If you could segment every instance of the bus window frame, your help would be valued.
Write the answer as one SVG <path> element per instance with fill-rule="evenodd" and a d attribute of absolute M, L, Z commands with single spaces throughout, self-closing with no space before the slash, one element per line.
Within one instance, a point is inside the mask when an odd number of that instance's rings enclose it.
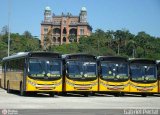
<path fill-rule="evenodd" d="M 153 63 L 154 64 L 141 63 L 130 63 L 129 68 L 129 70 L 130 74 L 129 72 L 130 80 L 131 81 L 137 83 L 145 83 L 143 84 L 153 83 L 157 82 L 158 78 L 157 67 L 157 65 Z M 131 68 L 130 68 L 132 64 L 146 65 L 154 65 L 155 68 L 155 72 L 156 80 L 149 81 L 145 80 L 142 80 L 140 81 L 141 80 L 137 81 L 132 79 L 131 74 Z"/>
<path fill-rule="evenodd" d="M 96 58 L 94 61 L 93 59 L 89 60 L 87 57 L 87 59 L 81 58 L 83 59 L 79 58 L 76 58 L 78 59 L 66 59 L 64 60 L 65 66 L 65 71 L 64 78 L 66 76 L 68 79 L 76 81 L 93 81 L 97 79 L 98 79 L 98 66 Z M 86 62 L 84 61 L 88 62 L 86 61 L 91 62 L 95 62 L 96 64 L 96 77 L 94 78 L 82 78 L 84 79 L 80 78 L 73 78 L 69 77 L 69 75 L 70 74 L 66 73 L 67 69 L 67 62 L 70 61 L 79 61 Z"/>
<path fill-rule="evenodd" d="M 160 79 L 160 61 L 157 65 L 157 77 L 159 81 Z"/>
<path fill-rule="evenodd" d="M 122 62 L 118 61 L 107 61 L 103 60 L 105 61 L 99 61 L 99 75 L 100 79 L 105 80 L 103 81 L 114 82 L 125 82 L 129 80 L 130 79 L 129 68 L 129 63 L 122 60 Z M 106 79 L 102 77 L 102 73 L 101 62 L 112 63 L 123 63 L 127 64 L 128 74 L 127 76 L 129 77 L 126 79 L 116 79 L 116 81 L 114 77 L 114 79 Z"/>
<path fill-rule="evenodd" d="M 45 57 L 28 57 L 27 62 L 27 74 L 29 78 L 36 80 L 48 81 L 53 80 L 58 80 L 62 78 L 63 74 L 63 59 L 59 58 Z M 32 59 L 41 59 L 46 60 L 44 59 L 55 60 L 60 60 L 61 62 L 61 72 L 60 77 L 52 78 L 47 77 L 45 76 L 42 78 L 32 77 L 31 74 L 30 76 L 28 71 L 29 65 L 29 60 Z"/>

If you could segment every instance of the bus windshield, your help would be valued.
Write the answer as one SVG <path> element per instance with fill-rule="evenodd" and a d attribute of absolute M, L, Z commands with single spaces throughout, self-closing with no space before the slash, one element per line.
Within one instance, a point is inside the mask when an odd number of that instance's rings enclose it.
<path fill-rule="evenodd" d="M 120 80 L 125 80 L 129 78 L 128 75 L 128 65 L 127 63 L 123 63 L 117 62 L 119 63 L 109 62 L 101 62 L 101 74 L 103 79 L 110 80 L 117 80 L 115 81 Z"/>
<path fill-rule="evenodd" d="M 96 70 L 97 66 L 96 62 L 92 62 L 78 61 L 68 61 L 67 64 L 67 72 L 70 78 L 95 78 L 96 76 L 97 71 Z"/>
<path fill-rule="evenodd" d="M 136 64 L 132 64 L 131 63 L 130 68 L 131 79 L 135 81 L 155 81 L 157 79 L 156 74 L 156 66 L 154 65 L 148 65 Z"/>
<path fill-rule="evenodd" d="M 29 66 L 28 71 L 30 76 L 39 78 L 46 77 L 51 78 L 60 77 L 61 73 L 62 73 L 61 71 L 62 65 L 60 64 L 62 64 L 61 60 L 45 59 L 39 59 L 33 58 L 35 59 L 30 59 L 29 62 Z"/>

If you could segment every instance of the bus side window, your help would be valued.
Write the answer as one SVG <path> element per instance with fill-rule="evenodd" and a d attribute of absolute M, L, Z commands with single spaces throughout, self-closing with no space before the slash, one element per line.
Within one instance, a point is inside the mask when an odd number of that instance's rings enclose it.
<path fill-rule="evenodd" d="M 12 71 L 17 71 L 17 69 L 16 60 L 13 60 L 11 64 L 11 67 Z"/>
<path fill-rule="evenodd" d="M 6 64 L 2 63 L 2 72 L 4 72 L 4 65 Z"/>
<path fill-rule="evenodd" d="M 10 71 L 10 65 L 8 60 L 6 63 L 6 70 L 7 72 Z"/>
<path fill-rule="evenodd" d="M 24 66 L 25 62 L 24 59 L 18 59 L 20 60 L 16 60 L 18 61 L 18 65 L 17 68 L 19 72 L 23 72 L 24 70 Z"/>

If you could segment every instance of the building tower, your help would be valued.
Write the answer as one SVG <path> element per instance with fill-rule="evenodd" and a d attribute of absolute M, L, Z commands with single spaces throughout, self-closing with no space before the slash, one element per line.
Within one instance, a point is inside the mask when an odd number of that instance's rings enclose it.
<path fill-rule="evenodd" d="M 80 22 L 83 23 L 87 23 L 87 11 L 85 7 L 82 7 L 80 14 Z"/>
<path fill-rule="evenodd" d="M 44 21 L 47 22 L 51 22 L 52 20 L 52 12 L 50 7 L 48 5 L 46 8 L 45 6 L 44 17 Z"/>

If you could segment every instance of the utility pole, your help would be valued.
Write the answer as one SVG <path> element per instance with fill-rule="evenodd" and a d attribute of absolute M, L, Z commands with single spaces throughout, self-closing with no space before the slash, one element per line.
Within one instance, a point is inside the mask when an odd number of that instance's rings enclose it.
<path fill-rule="evenodd" d="M 119 54 L 119 41 L 118 43 L 118 56 Z"/>
<path fill-rule="evenodd" d="M 10 21 L 11 7 L 11 2 L 12 1 L 8 0 L 8 57 L 10 54 Z"/>
<path fill-rule="evenodd" d="M 132 58 L 134 58 L 134 48 L 132 51 Z"/>
<path fill-rule="evenodd" d="M 44 36 L 44 50 L 45 52 L 47 48 L 46 43 L 46 33 Z"/>
<path fill-rule="evenodd" d="M 100 38 L 99 40 L 100 37 L 98 33 L 97 37 L 98 37 L 97 41 L 97 45 L 98 55 L 100 55 L 99 49 L 100 43 Z"/>
<path fill-rule="evenodd" d="M 135 49 L 133 48 L 132 56 L 134 59 L 135 55 Z"/>

